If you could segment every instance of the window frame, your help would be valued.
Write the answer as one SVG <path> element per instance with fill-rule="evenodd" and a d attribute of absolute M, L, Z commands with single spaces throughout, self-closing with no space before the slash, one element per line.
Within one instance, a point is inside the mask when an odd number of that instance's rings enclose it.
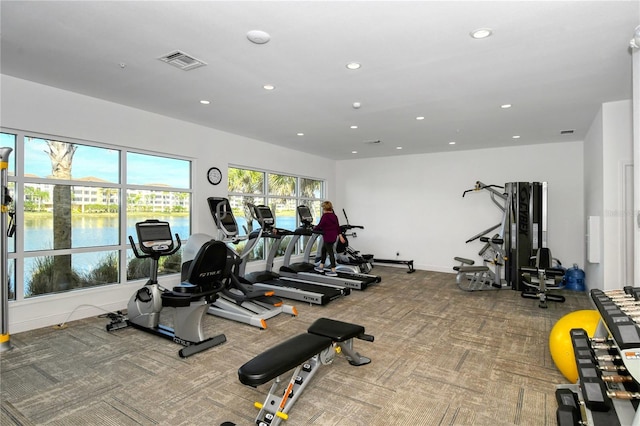
<path fill-rule="evenodd" d="M 4 127 L 0 127 L 0 132 L 15 136 L 12 155 L 15 166 L 14 173 L 8 176 L 8 185 L 13 184 L 13 194 L 16 217 L 18 222 L 16 232 L 13 238 L 14 250 L 9 252 L 7 262 L 13 261 L 14 275 L 14 297 L 11 301 L 16 302 L 63 295 L 72 295 L 79 291 L 121 285 L 140 280 L 140 278 L 127 279 L 128 260 L 131 256 L 131 249 L 127 233 L 128 201 L 127 195 L 129 190 L 176 193 L 189 193 L 189 199 L 187 203 L 188 213 L 188 229 L 190 234 L 193 227 L 194 217 L 193 207 L 194 195 L 193 184 L 194 180 L 195 158 L 103 143 L 89 140 L 66 137 Z M 76 187 L 114 188 L 119 192 L 118 209 L 118 243 L 110 245 L 96 245 L 65 249 L 25 250 L 24 221 L 24 193 L 25 184 L 40 185 L 53 185 L 58 184 Z M 97 182 L 75 179 L 56 179 L 31 176 L 25 176 L 25 138 L 37 138 L 118 151 L 119 167 L 117 183 L 99 181 Z M 95 286 L 73 288 L 68 290 L 25 296 L 25 259 L 49 256 L 117 251 L 118 267 L 118 281 L 113 283 L 99 284 Z M 135 185 L 127 183 L 127 153 L 132 153 L 188 162 L 188 188 L 150 185 Z M 169 275 L 175 275 L 180 272 L 176 272 Z M 165 212 L 155 212 L 161 214 Z"/>
<path fill-rule="evenodd" d="M 231 176 L 230 169 L 239 169 L 262 174 L 262 188 L 260 193 L 245 193 L 233 191 L 229 188 L 229 179 L 227 179 L 227 185 L 228 197 L 251 197 L 258 198 L 262 197 L 265 201 L 265 205 L 272 207 L 270 200 L 294 200 L 296 207 L 301 204 L 310 205 L 314 203 L 319 205 L 321 201 L 325 199 L 327 186 L 326 179 L 318 178 L 309 176 L 258 168 L 235 164 L 228 164 L 228 176 Z M 288 195 L 270 194 L 269 189 L 270 175 L 278 175 L 296 178 L 294 195 Z M 301 180 L 304 179 L 320 182 L 321 185 L 319 198 L 305 197 L 301 192 Z M 252 255 L 251 262 L 262 261 L 266 260 L 266 255 L 270 247 L 265 248 L 267 249 L 262 250 L 263 256 L 259 257 Z M 298 243 L 294 254 L 300 254 L 302 249 L 302 238 Z M 280 246 L 280 251 L 276 258 L 282 258 L 286 247 L 286 245 Z M 294 230 L 298 227 L 299 223 L 296 211 L 295 215 Z M 277 221 L 277 215 L 274 210 L 273 212 Z M 263 244 L 256 244 L 257 248 Z M 317 220 L 320 218 L 313 218 Z"/>

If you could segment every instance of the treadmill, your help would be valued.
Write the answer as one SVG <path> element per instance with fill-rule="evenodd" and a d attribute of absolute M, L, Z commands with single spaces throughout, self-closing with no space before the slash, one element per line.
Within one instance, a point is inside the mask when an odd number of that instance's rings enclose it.
<path fill-rule="evenodd" d="M 258 221 L 260 228 L 251 232 L 251 234 L 259 233 L 262 238 L 273 240 L 267 256 L 265 270 L 249 273 L 245 273 L 246 262 L 241 263 L 239 272 L 244 278 L 253 284 L 254 289 L 262 289 L 266 291 L 273 291 L 275 296 L 320 305 L 325 305 L 331 301 L 350 294 L 350 288 L 337 285 L 317 283 L 303 278 L 283 277 L 272 271 L 274 259 L 284 236 L 293 235 L 293 231 L 275 227 L 275 219 L 269 207 L 264 205 L 253 205 L 249 205 L 254 219 Z"/>
<path fill-rule="evenodd" d="M 323 284 L 329 284 L 347 287 L 356 290 L 365 290 L 371 284 L 379 283 L 382 279 L 378 276 L 367 274 L 348 272 L 337 270 L 338 277 L 330 277 L 315 271 L 315 264 L 309 262 L 313 245 L 317 241 L 321 244 L 320 234 L 313 231 L 313 217 L 308 206 L 302 205 L 296 207 L 301 224 L 293 233 L 293 237 L 287 246 L 284 257 L 284 263 L 279 272 L 282 277 L 303 279 Z M 292 253 L 301 237 L 308 237 L 305 247 L 303 261 L 294 263 L 290 262 Z"/>

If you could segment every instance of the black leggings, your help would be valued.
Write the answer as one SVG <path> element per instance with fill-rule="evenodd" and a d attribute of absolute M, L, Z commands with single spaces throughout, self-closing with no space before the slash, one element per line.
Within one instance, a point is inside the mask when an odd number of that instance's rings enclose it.
<path fill-rule="evenodd" d="M 334 250 L 334 246 L 335 242 L 330 243 L 324 242 L 321 251 L 321 264 L 324 264 L 328 253 L 330 261 L 330 266 L 332 269 L 336 267 L 336 264 Z"/>

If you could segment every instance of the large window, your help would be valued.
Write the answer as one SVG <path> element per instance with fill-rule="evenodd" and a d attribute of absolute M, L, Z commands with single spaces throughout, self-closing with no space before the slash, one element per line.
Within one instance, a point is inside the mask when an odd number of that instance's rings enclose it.
<path fill-rule="evenodd" d="M 146 219 L 168 220 L 174 233 L 185 239 L 190 235 L 191 177 L 191 162 L 185 159 L 166 157 L 80 141 L 68 140 L 41 135 L 3 130 L 0 145 L 14 148 L 9 175 L 10 188 L 18 221 L 16 235 L 10 239 L 9 268 L 14 286 L 13 299 L 19 299 L 115 283 L 149 276 L 149 259 L 136 259 L 130 249 L 128 235 L 136 239 L 135 224 Z M 159 273 L 175 273 L 180 271 L 180 258 L 167 259 L 161 262 Z"/>
<path fill-rule="evenodd" d="M 240 229 L 250 231 L 259 225 L 252 219 L 247 204 L 264 204 L 270 207 L 276 219 L 276 227 L 291 230 L 295 230 L 299 223 L 296 207 L 301 204 L 309 206 L 317 223 L 320 213 L 320 206 L 324 192 L 323 181 L 316 179 L 271 172 L 234 167 L 229 167 L 228 176 L 228 183 L 229 199 Z M 259 242 L 249 258 L 250 260 L 263 259 L 266 251 L 263 242 Z M 278 257 L 283 255 L 287 245 L 293 237 L 289 236 L 279 241 Z M 297 247 L 298 252 L 302 247 Z"/>

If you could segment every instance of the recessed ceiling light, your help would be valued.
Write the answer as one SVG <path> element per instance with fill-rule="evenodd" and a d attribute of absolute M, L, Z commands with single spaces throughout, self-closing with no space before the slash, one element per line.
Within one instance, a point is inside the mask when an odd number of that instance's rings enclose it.
<path fill-rule="evenodd" d="M 270 41 L 270 35 L 267 33 L 263 31 L 259 30 L 252 30 L 247 33 L 247 36 L 248 40 L 256 44 L 264 44 Z"/>
<path fill-rule="evenodd" d="M 353 125 L 349 127 L 352 129 L 356 129 L 359 127 L 357 125 Z"/>
<path fill-rule="evenodd" d="M 266 90 L 274 90 L 275 88 L 275 86 L 270 84 L 267 84 L 262 87 Z"/>
<path fill-rule="evenodd" d="M 512 136 L 512 139 L 518 139 L 521 137 L 519 135 L 516 135 Z"/>
<path fill-rule="evenodd" d="M 397 146 L 396 149 L 399 150 L 403 149 L 403 147 L 399 146 Z"/>
<path fill-rule="evenodd" d="M 481 39 L 486 38 L 492 35 L 492 30 L 489 28 L 480 28 L 475 30 L 470 33 L 470 36 L 475 39 Z"/>
<path fill-rule="evenodd" d="M 457 143 L 455 141 L 451 141 L 447 144 L 451 145 L 455 145 Z"/>
<path fill-rule="evenodd" d="M 353 70 L 359 69 L 361 66 L 361 64 L 356 62 L 350 62 L 352 63 L 348 63 L 346 66 L 348 69 Z"/>
<path fill-rule="evenodd" d="M 200 103 L 204 105 L 209 105 L 210 103 L 210 101 L 206 100 L 200 100 Z"/>
<path fill-rule="evenodd" d="M 503 109 L 507 109 L 512 107 L 512 105 L 510 104 L 504 104 L 500 106 Z"/>
<path fill-rule="evenodd" d="M 417 115 L 416 120 L 423 120 L 426 118 L 423 116 L 418 116 Z"/>
<path fill-rule="evenodd" d="M 296 136 L 304 136 L 304 133 L 300 132 L 296 134 L 298 135 Z"/>
<path fill-rule="evenodd" d="M 353 151 L 350 153 L 355 154 L 359 153 L 357 152 L 359 151 Z"/>

